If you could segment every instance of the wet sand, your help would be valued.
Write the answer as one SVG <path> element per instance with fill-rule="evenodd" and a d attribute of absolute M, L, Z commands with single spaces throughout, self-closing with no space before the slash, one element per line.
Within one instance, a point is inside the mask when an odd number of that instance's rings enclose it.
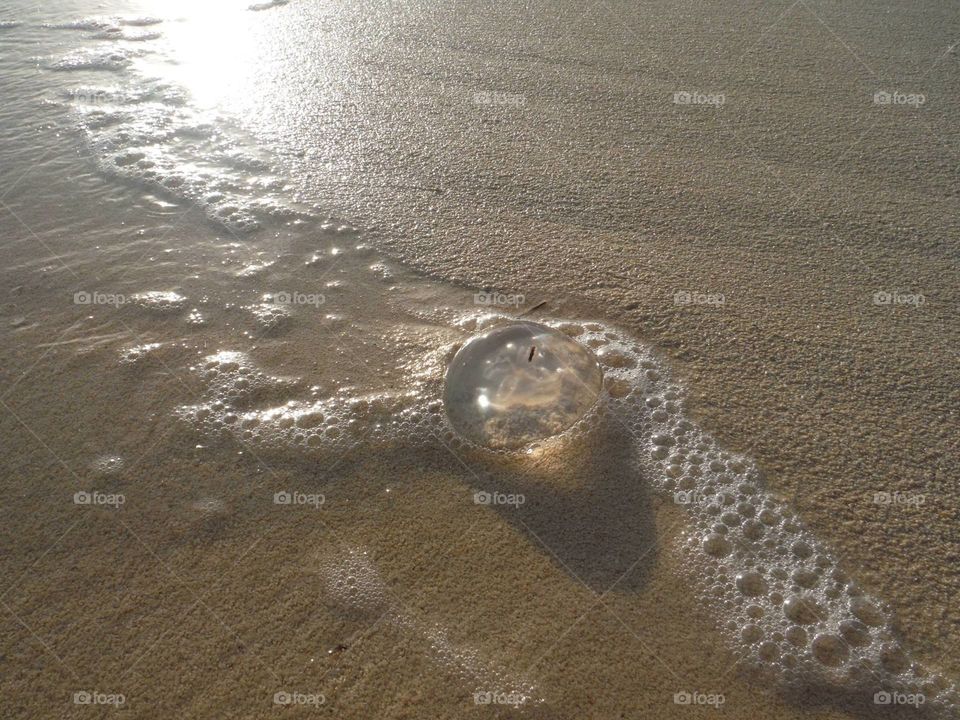
<path fill-rule="evenodd" d="M 438 307 L 477 312 L 472 293 L 487 288 L 517 294 L 549 316 L 610 321 L 658 350 L 690 394 L 689 411 L 727 448 L 756 459 L 770 490 L 783 496 L 867 590 L 891 604 L 904 645 L 923 663 L 957 677 L 958 446 L 956 108 L 957 18 L 932 4 L 888 9 L 786 2 L 774 7 L 492 7 L 305 9 L 308 20 L 283 26 L 291 46 L 323 27 L 348 50 L 350 89 L 320 115 L 309 108 L 248 122 L 281 147 L 326 147 L 330 135 L 349 138 L 333 151 L 336 179 L 309 158 L 285 157 L 291 184 L 362 231 L 274 228 L 240 241 L 184 206 L 164 207 L 102 177 L 51 108 L 37 113 L 36 140 L 10 157 L 39 157 L 34 180 L 6 171 L 0 226 L 6 291 L 0 351 L 3 523 L 2 695 L 9 717 L 83 716 L 93 709 L 71 701 L 78 690 L 123 693 L 133 717 L 258 717 L 274 712 L 277 691 L 322 695 L 324 703 L 284 711 L 345 717 L 774 717 L 778 718 L 917 717 L 912 708 L 885 709 L 829 689 L 789 695 L 744 671 L 684 574 L 684 512 L 637 477 L 617 434 L 507 468 L 464 466 L 447 451 L 353 449 L 327 462 L 288 451 L 262 452 L 230 437 L 210 438 L 175 418 L 175 408 L 197 402 L 205 383 L 188 368 L 219 349 L 247 351 L 271 374 L 301 378 L 296 395 L 374 392 L 406 384 L 426 352 L 456 338 Z M 365 607 L 337 602 L 322 569 L 351 548 L 363 553 L 382 581 L 386 599 Z M 288 328 L 266 332 L 244 308 L 277 288 L 313 290 L 339 279 L 320 314 L 300 308 Z M 141 307 L 77 309 L 72 293 L 97 288 L 125 293 L 175 288 L 190 300 L 183 312 L 165 314 Z M 500 675 L 535 685 L 543 704 L 476 707 L 470 692 Z M 480 483 L 527 495 L 522 510 L 477 507 L 470 495 Z M 325 494 L 323 509 L 276 507 L 272 494 L 284 488 Z M 885 87 L 926 94 L 923 107 L 875 107 L 872 93 Z M 126 497 L 122 509 L 76 507 L 72 493 L 92 488 Z M 725 92 L 721 108 L 674 105 L 673 92 Z M 682 691 L 724 694 L 721 710 L 674 704 Z M 124 366 L 122 350 L 149 342 L 165 342 L 158 353 Z M 876 292 L 924 295 L 923 304 L 875 304 Z M 332 61 L 318 52 L 290 71 L 297 79 Z M 236 277 L 243 266 L 266 259 L 275 263 L 264 275 Z M 185 321 L 192 306 L 209 318 L 198 328 Z M 109 454 L 123 458 L 118 472 L 97 463 Z M 283 402 L 289 396 L 275 388 L 260 403 Z M 296 4 L 271 10 L 281 25 Z M 368 270 L 383 260 L 393 276 Z"/>

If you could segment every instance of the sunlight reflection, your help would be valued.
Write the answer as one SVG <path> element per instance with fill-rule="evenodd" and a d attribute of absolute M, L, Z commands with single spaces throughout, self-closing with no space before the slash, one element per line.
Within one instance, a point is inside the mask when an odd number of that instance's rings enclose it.
<path fill-rule="evenodd" d="M 144 62 L 146 69 L 185 88 L 191 95 L 195 104 L 204 107 L 234 105 L 251 91 L 257 50 L 255 34 L 259 13 L 248 10 L 252 0 L 148 0 L 142 5 L 146 13 L 170 19 L 163 26 L 163 41 L 169 50 L 169 58 L 162 60 L 146 58 Z"/>

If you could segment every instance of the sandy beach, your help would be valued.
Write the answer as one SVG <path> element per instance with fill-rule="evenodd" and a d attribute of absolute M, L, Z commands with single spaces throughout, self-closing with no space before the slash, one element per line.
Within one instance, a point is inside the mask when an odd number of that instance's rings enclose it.
<path fill-rule="evenodd" d="M 278 713 L 349 718 L 917 718 L 958 716 L 960 515 L 957 124 L 959 15 L 947 4 L 655 3 L 227 3 L 221 6 L 67 0 L 43 7 L 7 0 L 0 14 L 0 273 L 0 496 L 3 500 L 0 675 L 2 717 L 263 717 Z M 598 354 L 605 376 L 600 416 L 527 451 L 500 455 L 469 446 L 444 422 L 442 381 L 453 352 L 486 327 L 520 316 L 556 327 Z M 754 546 L 713 558 L 708 534 L 721 524 L 723 488 L 731 487 L 744 529 L 764 507 L 778 517 Z M 844 634 L 841 664 L 830 665 L 811 639 L 836 633 L 861 596 L 880 608 L 862 650 Z M 743 575 L 760 567 L 777 589 L 752 606 L 733 597 Z M 818 595 L 825 615 L 798 621 L 783 593 Z M 693 508 L 677 492 L 717 492 Z M 797 573 L 817 569 L 809 588 Z M 675 433 L 659 441 L 658 421 Z"/>

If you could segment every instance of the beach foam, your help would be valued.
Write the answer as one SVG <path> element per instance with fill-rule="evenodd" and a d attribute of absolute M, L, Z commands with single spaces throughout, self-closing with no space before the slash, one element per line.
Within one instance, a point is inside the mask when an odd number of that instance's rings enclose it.
<path fill-rule="evenodd" d="M 135 50 L 116 47 L 110 48 L 90 48 L 74 51 L 50 63 L 49 67 L 54 70 L 61 71 L 101 71 L 118 72 L 127 68 L 138 54 Z"/>
<path fill-rule="evenodd" d="M 235 232 L 242 233 L 259 229 L 268 218 L 279 222 L 305 217 L 302 209 L 295 209 L 285 195 L 285 184 L 267 170 L 270 165 L 252 151 L 238 149 L 240 131 L 223 132 L 230 125 L 216 114 L 184 108 L 178 90 L 157 82 L 148 92 L 118 92 L 112 88 L 79 88 L 73 99 L 82 127 L 103 171 L 107 174 L 144 187 L 163 196 L 190 201 L 204 209 L 209 219 Z"/>
<path fill-rule="evenodd" d="M 46 62 L 49 68 L 59 71 L 109 73 L 117 79 L 109 85 L 82 84 L 64 94 L 103 173 L 171 199 L 185 201 L 202 208 L 211 221 L 236 233 L 251 233 L 269 222 L 284 223 L 312 217 L 311 210 L 294 202 L 287 190 L 287 183 L 273 173 L 272 166 L 236 123 L 218 111 L 189 106 L 189 92 L 177 84 L 159 78 L 135 61 L 150 56 L 162 67 L 169 53 L 163 44 L 154 42 L 162 36 L 151 27 L 162 22 L 159 18 L 145 17 L 88 17 L 46 27 L 93 32 L 84 45 Z"/>
<path fill-rule="evenodd" d="M 160 18 L 149 16 L 90 16 L 60 23 L 49 23 L 44 25 L 45 28 L 87 31 L 96 31 L 125 26 L 142 27 L 156 25 L 164 21 Z"/>
<path fill-rule="evenodd" d="M 660 490 L 687 510 L 691 523 L 685 534 L 688 553 L 685 562 L 706 607 L 711 608 L 729 644 L 745 664 L 760 670 L 778 683 L 793 686 L 814 683 L 875 693 L 883 690 L 924 695 L 928 704 L 952 709 L 958 698 L 953 684 L 911 661 L 894 635 L 889 611 L 882 602 L 869 596 L 810 532 L 788 505 L 765 490 L 758 467 L 748 458 L 726 451 L 685 414 L 684 389 L 668 380 L 668 372 L 649 350 L 613 329 L 589 324 L 577 337 L 586 344 L 597 348 L 609 388 L 621 382 L 631 389 L 620 397 L 607 397 L 612 420 L 626 425 L 637 445 L 639 464 Z"/>
<path fill-rule="evenodd" d="M 651 350 L 611 327 L 597 323 L 550 322 L 553 326 L 595 351 L 604 371 L 604 389 L 596 409 L 563 433 L 538 445 L 569 443 L 585 434 L 626 427 L 634 444 L 637 477 L 649 478 L 662 495 L 685 508 L 689 519 L 682 561 L 706 607 L 713 611 L 721 633 L 742 662 L 783 687 L 800 687 L 813 684 L 869 694 L 885 691 L 924 695 L 927 708 L 953 709 L 958 696 L 952 683 L 911 661 L 894 635 L 890 612 L 882 602 L 867 595 L 786 504 L 764 489 L 759 469 L 750 459 L 724 450 L 686 414 L 685 389 L 670 381 L 667 369 Z M 291 380 L 269 377 L 246 355 L 232 352 L 209 357 L 194 370 L 205 378 L 209 387 L 201 404 L 179 408 L 178 414 L 206 436 L 233 433 L 256 449 L 295 452 L 321 457 L 338 454 L 358 443 L 374 449 L 443 445 L 469 454 L 472 460 L 501 455 L 521 457 L 531 449 L 493 451 L 473 445 L 455 432 L 442 409 L 443 371 L 460 344 L 455 344 L 420 362 L 421 373 L 402 391 L 362 395 L 351 389 L 322 400 L 293 400 L 257 409 L 251 400 L 265 387 L 290 386 Z M 491 315 L 461 319 L 455 323 L 479 332 L 504 319 Z"/>
<path fill-rule="evenodd" d="M 268 0 L 267 2 L 255 3 L 248 6 L 248 10 L 255 11 L 261 11 L 289 4 L 289 0 Z"/>

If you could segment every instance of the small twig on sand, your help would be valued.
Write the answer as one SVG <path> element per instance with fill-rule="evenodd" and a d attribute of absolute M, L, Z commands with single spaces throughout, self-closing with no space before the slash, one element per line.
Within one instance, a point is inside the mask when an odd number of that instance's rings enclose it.
<path fill-rule="evenodd" d="M 548 301 L 542 301 L 527 310 L 523 313 L 517 316 L 519 318 L 523 317 L 543 307 L 548 304 Z"/>

